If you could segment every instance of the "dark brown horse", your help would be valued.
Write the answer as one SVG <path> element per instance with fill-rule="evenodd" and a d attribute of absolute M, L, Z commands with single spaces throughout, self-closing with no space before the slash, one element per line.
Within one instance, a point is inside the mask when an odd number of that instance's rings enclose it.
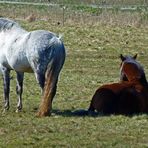
<path fill-rule="evenodd" d="M 138 113 L 148 113 L 148 85 L 143 68 L 135 59 L 136 59 L 137 55 L 133 57 L 129 56 L 125 56 L 121 55 L 120 57 L 122 62 L 121 61 L 121 66 L 120 70 L 121 74 L 121 81 L 117 83 L 107 84 L 102 86 L 98 89 L 96 91 L 91 101 L 90 108 L 89 106 L 89 111 L 95 111 L 95 110 L 104 114 L 121 114 L 128 115 Z"/>

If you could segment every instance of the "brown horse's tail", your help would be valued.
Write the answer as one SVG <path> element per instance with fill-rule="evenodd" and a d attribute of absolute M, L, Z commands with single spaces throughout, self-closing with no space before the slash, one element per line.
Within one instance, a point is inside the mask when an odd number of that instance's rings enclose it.
<path fill-rule="evenodd" d="M 43 93 L 41 100 L 40 107 L 39 105 L 39 110 L 37 114 L 37 116 L 46 116 L 50 115 L 50 112 L 52 108 L 52 101 L 56 93 L 56 91 L 58 79 L 59 74 L 62 67 L 64 63 L 65 59 L 65 50 L 64 46 L 62 42 L 59 38 L 55 38 L 54 42 L 51 48 L 52 48 L 53 52 L 53 56 L 51 60 L 47 66 L 47 68 L 45 74 L 45 81 Z"/>

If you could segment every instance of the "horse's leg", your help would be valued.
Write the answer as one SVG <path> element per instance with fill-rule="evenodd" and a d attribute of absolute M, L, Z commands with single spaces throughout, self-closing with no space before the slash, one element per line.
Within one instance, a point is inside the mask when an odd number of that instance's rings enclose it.
<path fill-rule="evenodd" d="M 58 77 L 60 70 L 57 70 L 56 68 L 52 68 L 49 70 L 47 70 L 46 75 L 47 73 L 44 86 L 43 94 L 41 100 L 41 102 L 38 113 L 37 112 L 37 116 L 45 116 L 50 115 L 50 113 L 52 106 L 52 102 L 54 97 L 56 93 L 58 78 Z"/>
<path fill-rule="evenodd" d="M 45 74 L 44 74 L 41 72 L 35 72 L 35 76 L 37 81 L 41 88 L 43 94 L 44 85 L 45 81 Z"/>
<path fill-rule="evenodd" d="M 48 80 L 47 84 L 45 84 L 43 95 L 41 99 L 41 102 L 38 113 L 37 112 L 37 116 L 46 116 L 50 115 L 50 112 L 52 108 L 52 102 L 54 97 L 56 93 L 57 85 L 57 79 L 54 83 L 53 81 L 55 80 Z"/>
<path fill-rule="evenodd" d="M 130 115 L 139 113 L 143 111 L 143 109 L 145 102 L 143 102 L 141 97 L 141 93 L 137 92 L 138 91 L 134 88 L 127 88 L 123 89 L 120 93 L 120 95 L 118 101 L 118 112 L 119 114 Z"/>
<path fill-rule="evenodd" d="M 23 87 L 23 83 L 24 73 L 19 72 L 15 72 L 17 73 L 17 80 L 16 78 L 17 83 L 16 88 L 16 92 L 18 96 L 18 100 L 16 113 L 17 112 L 18 112 L 22 110 L 22 97 Z"/>
<path fill-rule="evenodd" d="M 99 88 L 95 93 L 91 101 L 90 107 L 89 107 L 88 111 L 92 111 L 96 110 L 101 113 L 106 114 L 111 114 L 116 113 L 116 110 L 117 106 L 116 108 L 117 104 L 116 106 L 117 102 L 117 98 L 116 94 L 112 92 L 112 90 L 107 89 L 103 88 Z"/>
<path fill-rule="evenodd" d="M 95 109 L 93 105 L 93 101 L 92 100 L 88 109 L 88 111 L 91 111 L 89 112 L 93 111 L 92 112 L 96 110 Z"/>
<path fill-rule="evenodd" d="M 3 68 L 2 73 L 3 71 L 3 78 L 4 92 L 4 111 L 9 109 L 9 100 L 10 86 L 10 70 L 6 69 L 8 68 Z"/>
<path fill-rule="evenodd" d="M 46 71 L 44 75 L 45 75 L 45 79 L 43 93 L 41 100 L 40 107 L 39 105 L 39 110 L 37 114 L 37 116 L 46 116 L 50 115 L 50 112 L 52 108 L 52 102 L 54 97 L 56 93 L 57 84 L 58 80 L 58 77 L 65 60 L 65 49 L 63 43 L 59 40 L 55 40 L 54 44 L 50 48 L 50 54 L 51 58 L 48 64 L 47 63 Z M 45 62 L 39 64 L 42 66 L 43 69 L 43 64 L 45 64 Z"/>

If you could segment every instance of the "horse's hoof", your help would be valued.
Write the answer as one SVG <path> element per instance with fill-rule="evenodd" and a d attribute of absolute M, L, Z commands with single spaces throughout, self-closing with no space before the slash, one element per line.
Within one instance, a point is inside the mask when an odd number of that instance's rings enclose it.
<path fill-rule="evenodd" d="M 44 112 L 40 111 L 36 113 L 36 117 L 46 117 L 51 115 L 51 113 L 49 112 Z"/>
<path fill-rule="evenodd" d="M 2 114 L 6 113 L 6 111 L 8 110 L 4 109 L 2 110 Z"/>
<path fill-rule="evenodd" d="M 10 110 L 9 109 L 9 106 L 5 106 L 4 109 L 6 111 Z"/>
<path fill-rule="evenodd" d="M 9 107 L 5 107 L 2 112 L 2 113 L 6 113 L 9 109 Z"/>
<path fill-rule="evenodd" d="M 14 112 L 18 113 L 22 111 L 20 109 L 15 109 L 17 110 Z"/>

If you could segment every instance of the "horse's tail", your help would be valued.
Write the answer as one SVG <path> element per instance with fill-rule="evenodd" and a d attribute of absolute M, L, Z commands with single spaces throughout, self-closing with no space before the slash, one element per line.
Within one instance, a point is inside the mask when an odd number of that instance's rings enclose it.
<path fill-rule="evenodd" d="M 41 103 L 39 109 L 38 116 L 45 116 L 49 115 L 52 108 L 52 101 L 56 93 L 56 89 L 58 80 L 58 78 L 60 71 L 61 70 L 65 60 L 65 48 L 63 42 L 61 41 L 61 37 L 57 37 L 55 36 L 50 40 L 49 45 L 50 50 L 52 50 L 52 56 L 49 63 L 48 63 L 45 74 L 45 81 L 43 93 L 41 100 Z"/>

